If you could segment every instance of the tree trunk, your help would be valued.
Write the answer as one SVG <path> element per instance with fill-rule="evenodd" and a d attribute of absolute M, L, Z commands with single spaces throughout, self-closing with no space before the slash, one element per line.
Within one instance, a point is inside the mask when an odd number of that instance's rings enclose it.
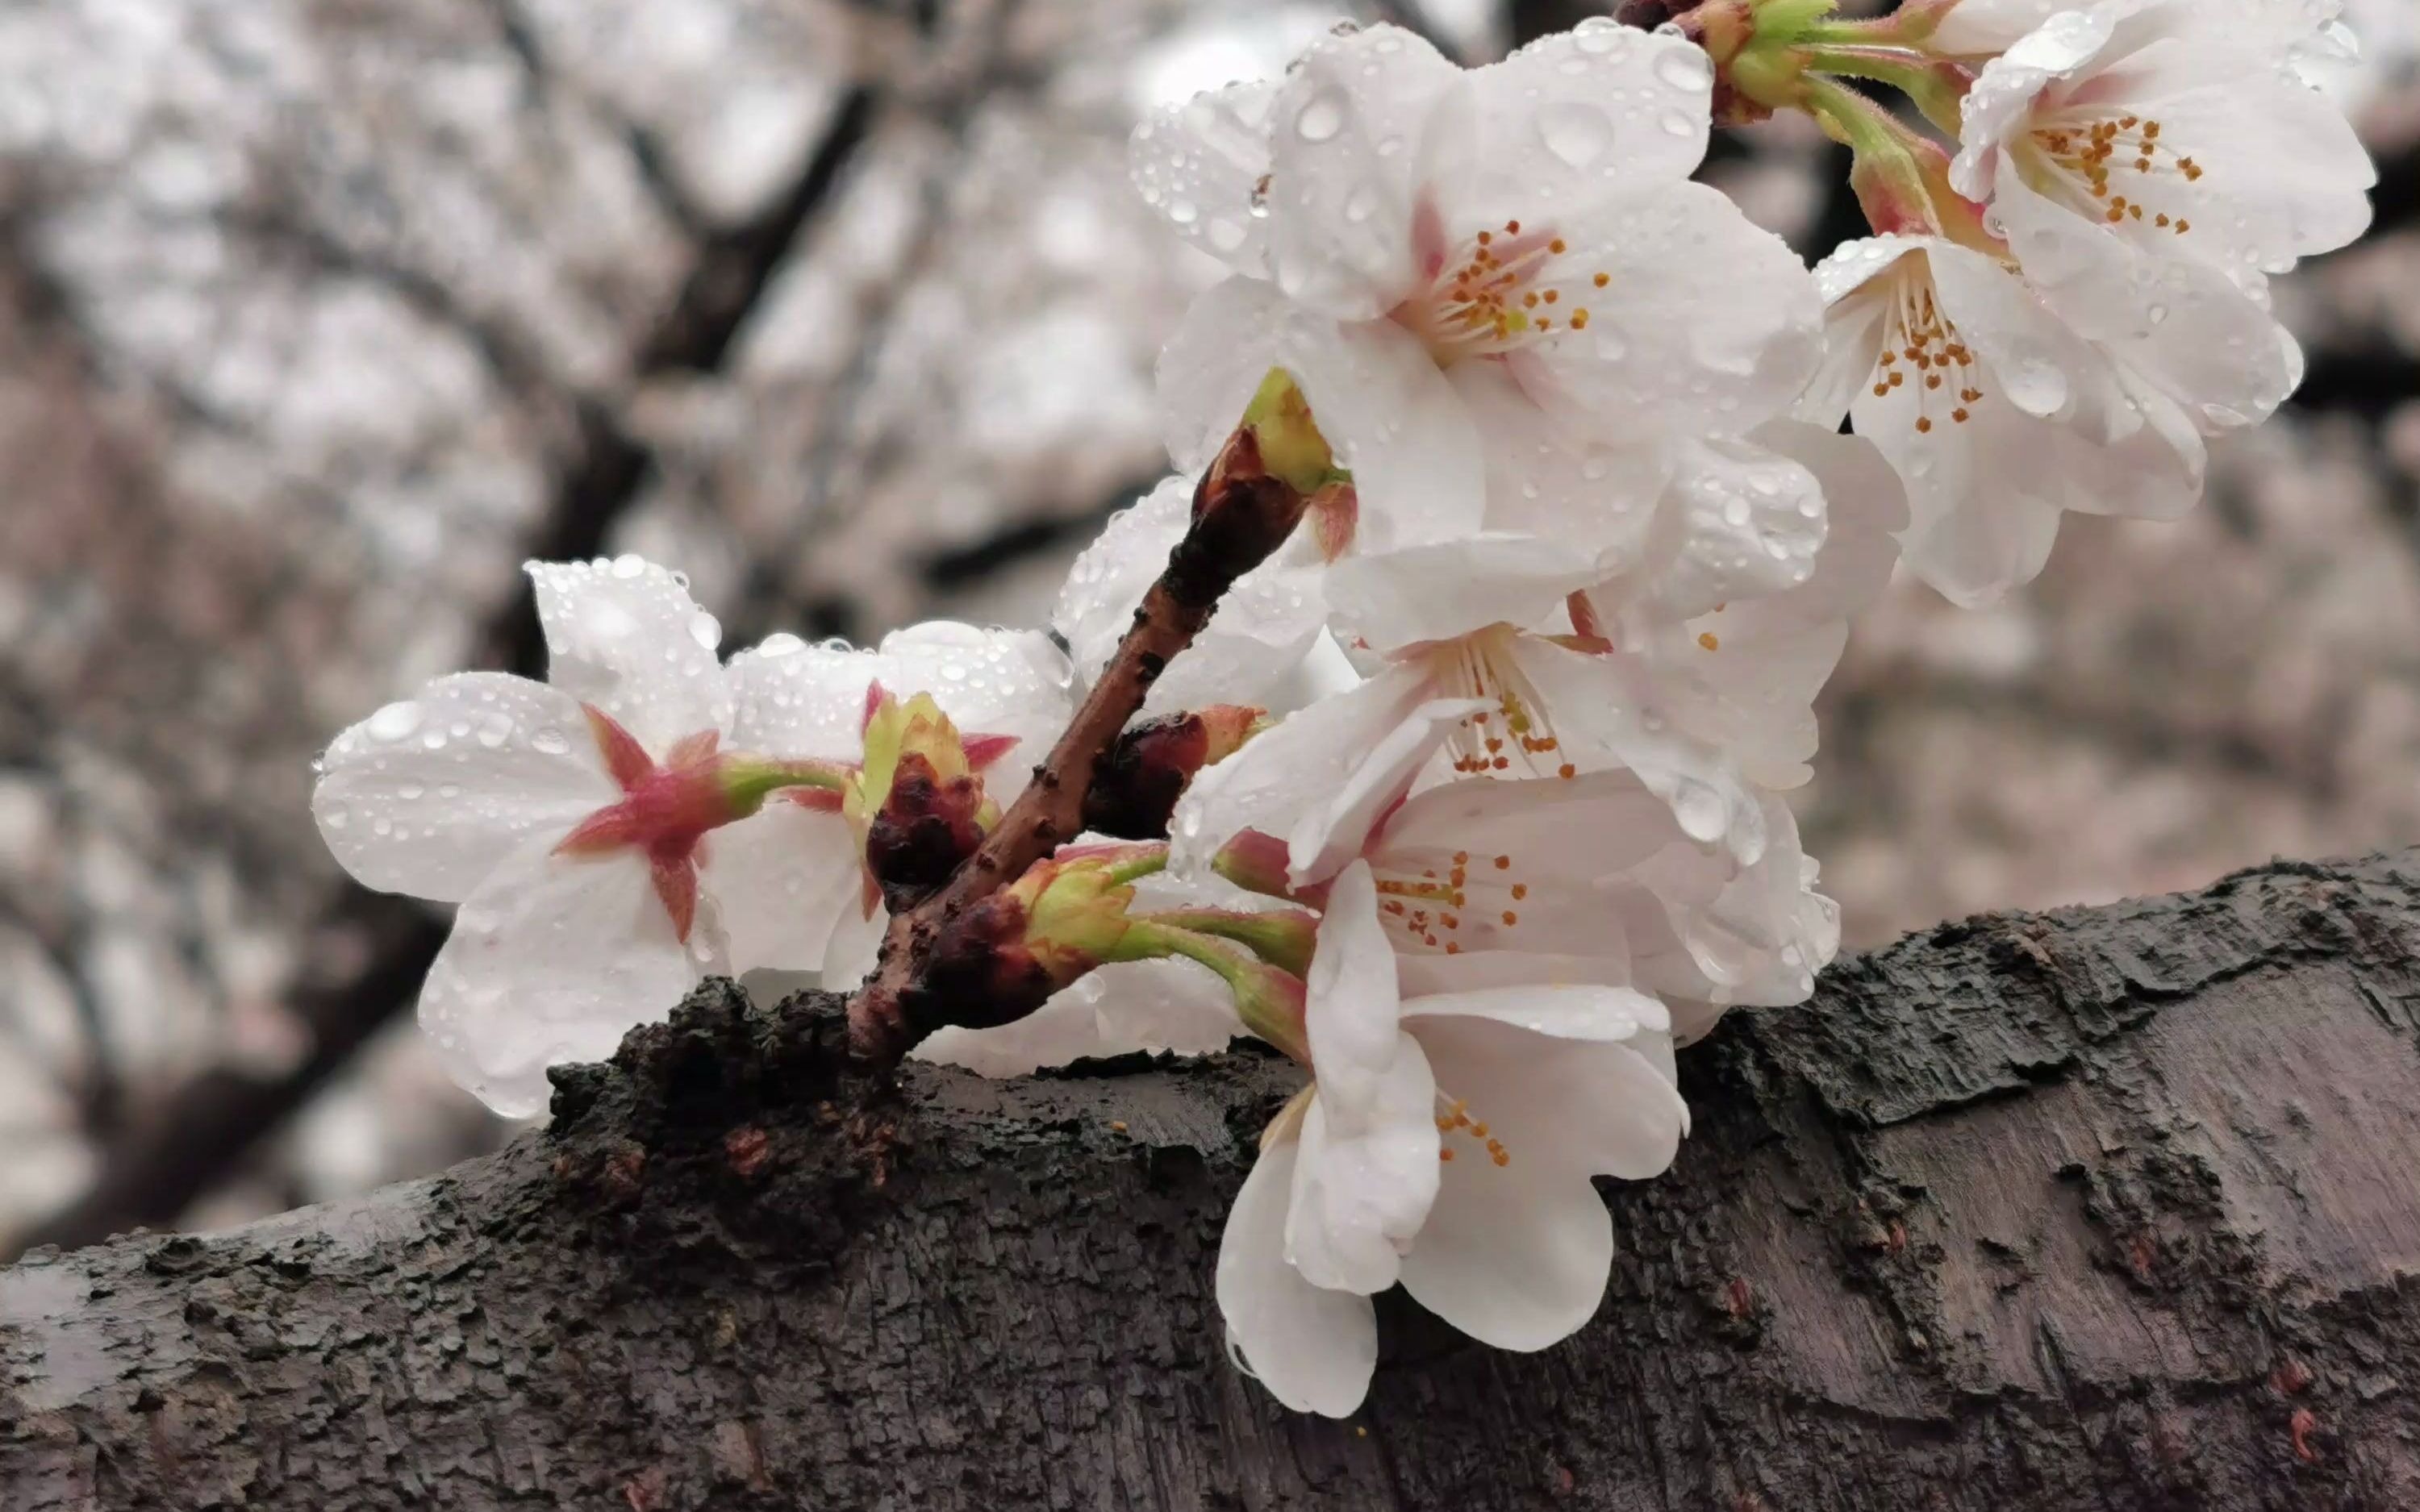
<path fill-rule="evenodd" d="M 2275 865 L 2184 898 L 1949 925 L 1833 969 L 1807 1008 L 1736 1015 L 1683 1063 L 1697 1130 L 1668 1176 L 1607 1189 L 1622 1252 L 1595 1323 L 1557 1350 L 1518 1357 L 1466 1343 L 1397 1295 L 1380 1307 L 1385 1354 L 1365 1412 L 1344 1425 L 1285 1413 L 1227 1362 L 1210 1284 L 1219 1229 L 1261 1123 L 1294 1080 L 1282 1062 L 1243 1055 L 1194 1065 L 1114 1063 L 1013 1084 L 918 1068 L 895 1101 L 858 1113 L 839 1072 L 836 1003 L 809 997 L 767 1013 L 713 986 L 605 1067 L 566 1077 L 555 1131 L 433 1179 L 209 1238 L 139 1236 L 0 1272 L 0 1505 L 16 1512 L 93 1508 L 1581 1508 L 1891 1512 L 2420 1507 L 2420 1288 L 2405 1279 L 2420 1263 L 2420 853 L 2346 866 Z"/>

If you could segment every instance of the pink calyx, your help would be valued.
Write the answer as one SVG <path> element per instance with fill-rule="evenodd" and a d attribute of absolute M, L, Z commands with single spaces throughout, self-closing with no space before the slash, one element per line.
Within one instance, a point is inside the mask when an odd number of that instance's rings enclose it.
<path fill-rule="evenodd" d="M 698 867 L 706 833 L 741 816 L 721 779 L 720 732 L 704 731 L 677 741 L 659 764 L 629 732 L 598 707 L 582 705 L 608 770 L 626 795 L 620 801 L 599 809 L 580 823 L 554 847 L 557 855 L 595 857 L 631 848 L 646 856 L 655 890 L 685 944 L 694 922 L 698 895 Z"/>

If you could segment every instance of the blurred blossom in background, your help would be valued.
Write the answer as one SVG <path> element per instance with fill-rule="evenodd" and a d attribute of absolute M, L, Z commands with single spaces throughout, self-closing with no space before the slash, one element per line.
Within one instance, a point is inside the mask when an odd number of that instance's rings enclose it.
<path fill-rule="evenodd" d="M 318 842 L 306 808 L 312 756 L 345 724 L 457 665 L 540 665 L 520 561 L 634 549 L 685 570 L 737 646 L 776 629 L 863 638 L 928 616 L 1037 624 L 1087 535 L 1162 472 L 1150 379 L 1157 345 L 1215 269 L 1165 235 L 1125 184 L 1123 142 L 1140 110 L 1283 64 L 1341 13 L 1331 7 L 1142 0 L 44 0 L 0 10 L 0 1256 L 144 1222 L 211 1227 L 439 1168 L 506 1134 L 423 1057 L 410 1011 L 442 922 L 346 884 Z M 1855 946 L 1981 909 L 2090 903 L 2198 885 L 2238 866 L 2420 841 L 2420 4 L 2349 0 L 2368 56 L 2339 80 L 2382 164 L 2377 232 L 2281 285 L 2278 304 L 2309 347 L 2310 381 L 2280 419 L 2219 449 L 2210 504 L 2174 526 L 2071 517 L 2043 579 L 1998 611 L 1957 612 L 1908 581 L 1859 630 L 1824 708 L 1824 748 L 1801 814 Z M 1863 230 L 1831 147 L 1790 122 L 1723 142 L 1706 174 L 1811 257 Z M 1408 0 L 1358 12 L 1419 25 L 1474 61 L 1587 12 L 1541 0 Z"/>

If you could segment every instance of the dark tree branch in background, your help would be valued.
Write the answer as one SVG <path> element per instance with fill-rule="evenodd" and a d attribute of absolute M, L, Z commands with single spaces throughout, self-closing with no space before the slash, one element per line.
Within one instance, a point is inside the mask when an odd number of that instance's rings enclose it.
<path fill-rule="evenodd" d="M 538 1505 L 694 1512 L 883 1506 L 968 1512 L 1055 1508 L 1761 1512 L 2267 1512 L 2285 1507 L 2381 1512 L 2420 1505 L 2410 1397 L 2420 1376 L 2420 1192 L 2405 1151 L 2420 1142 L 2420 852 L 2345 866 L 2273 864 L 2195 895 L 1946 925 L 1827 971 L 1809 1005 L 1734 1014 L 1681 1065 L 1696 1127 L 1668 1176 L 1606 1187 L 1618 1244 L 1605 1304 L 1577 1336 L 1534 1356 L 1475 1346 L 1394 1294 L 1380 1300 L 1382 1363 L 1354 1423 L 1286 1414 L 1228 1362 L 1212 1284 L 1221 1227 L 1264 1124 L 1298 1079 L 1273 1057 L 1109 1062 L 1008 1083 L 911 1066 L 890 1149 L 870 1161 L 829 1122 L 845 1073 L 837 1002 L 813 995 L 767 1011 L 717 985 L 562 1087 L 554 1129 L 438 1177 L 213 1238 L 146 1238 L 0 1271 L 0 1467 L 11 1512 L 108 1512 L 238 1504 L 260 1512 Z"/>
<path fill-rule="evenodd" d="M 224 1179 L 259 1141 L 302 1106 L 368 1039 L 409 1008 L 447 932 L 445 923 L 411 900 L 366 893 L 349 885 L 315 927 L 318 941 L 356 964 L 342 980 L 303 985 L 289 1007 L 312 1043 L 302 1063 L 271 1078 L 217 1066 L 159 1099 L 101 1153 L 99 1174 L 85 1196 L 23 1237 L 26 1244 L 83 1245 L 132 1226 L 169 1221 Z M 873 90 L 860 85 L 841 100 L 813 154 L 790 186 L 755 218 L 706 239 L 677 296 L 633 360 L 639 378 L 719 370 L 783 261 L 840 182 L 867 135 L 874 110 Z M 551 560 L 595 556 L 640 497 L 652 459 L 601 402 L 575 400 L 576 439 L 543 520 L 526 543 L 529 554 Z M 547 650 L 533 601 L 524 589 L 481 636 L 486 662 L 529 677 L 544 676 Z"/>

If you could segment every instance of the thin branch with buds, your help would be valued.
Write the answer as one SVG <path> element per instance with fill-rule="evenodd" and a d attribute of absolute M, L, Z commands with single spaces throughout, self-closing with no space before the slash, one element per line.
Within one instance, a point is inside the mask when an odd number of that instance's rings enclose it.
<path fill-rule="evenodd" d="M 999 1011 L 982 1002 L 944 1001 L 930 985 L 939 946 L 970 909 L 1016 879 L 1082 828 L 1083 807 L 1098 763 L 1109 752 L 1171 658 L 1190 646 L 1233 582 L 1265 560 L 1293 532 L 1309 501 L 1305 493 L 1265 467 L 1258 434 L 1249 425 L 1235 432 L 1196 488 L 1191 525 L 1137 611 L 1135 622 L 1030 785 L 943 887 L 895 915 L 888 929 L 877 971 L 850 1002 L 848 1017 L 851 1056 L 868 1071 L 885 1072 L 931 1032 L 956 1023 L 984 1027 L 1001 1020 L 973 1017 Z"/>

